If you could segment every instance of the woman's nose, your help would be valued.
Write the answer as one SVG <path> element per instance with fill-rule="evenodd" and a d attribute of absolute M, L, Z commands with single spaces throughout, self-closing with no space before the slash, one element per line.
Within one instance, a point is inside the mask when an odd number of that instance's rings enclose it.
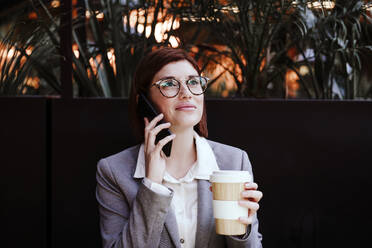
<path fill-rule="evenodd" d="M 187 84 L 181 83 L 180 85 L 180 89 L 179 96 L 182 97 L 186 97 L 190 98 L 191 97 L 191 93 L 187 86 L 185 85 Z"/>

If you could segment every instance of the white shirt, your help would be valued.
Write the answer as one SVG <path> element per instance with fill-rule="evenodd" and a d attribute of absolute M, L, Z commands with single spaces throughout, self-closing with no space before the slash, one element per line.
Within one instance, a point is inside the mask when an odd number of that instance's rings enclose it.
<path fill-rule="evenodd" d="M 196 146 L 197 159 L 195 163 L 183 178 L 177 179 L 173 177 L 166 171 L 164 175 L 162 184 L 155 183 L 145 177 L 145 165 L 144 144 L 141 145 L 137 160 L 136 170 L 134 176 L 136 178 L 144 178 L 143 183 L 152 190 L 157 193 L 169 195 L 171 193 L 168 188 L 172 189 L 174 193 L 171 204 L 171 207 L 174 211 L 176 217 L 181 248 L 191 248 L 195 247 L 196 230 L 197 220 L 197 183 L 196 179 L 201 179 L 208 180 L 213 171 L 219 170 L 214 154 L 209 144 L 205 138 L 201 137 L 194 131 L 194 137 Z"/>

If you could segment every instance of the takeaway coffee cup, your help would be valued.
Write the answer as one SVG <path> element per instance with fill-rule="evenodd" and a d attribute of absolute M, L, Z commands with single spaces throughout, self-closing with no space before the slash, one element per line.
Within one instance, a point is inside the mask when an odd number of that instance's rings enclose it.
<path fill-rule="evenodd" d="M 248 209 L 243 207 L 238 204 L 238 201 L 242 199 L 241 193 L 244 189 L 244 183 L 252 181 L 252 175 L 247 171 L 225 170 L 218 171 L 214 171 L 210 178 L 210 182 L 212 183 L 213 199 L 213 212 L 215 220 L 216 230 L 216 234 L 227 235 L 241 235 L 245 233 L 247 226 L 239 222 L 238 218 L 242 216 L 248 216 Z"/>

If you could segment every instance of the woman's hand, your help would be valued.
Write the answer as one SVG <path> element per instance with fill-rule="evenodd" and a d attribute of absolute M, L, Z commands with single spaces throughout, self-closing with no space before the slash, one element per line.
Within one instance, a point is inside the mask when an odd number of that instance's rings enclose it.
<path fill-rule="evenodd" d="M 250 183 L 246 183 L 245 185 L 245 189 L 241 194 L 242 198 L 244 199 L 239 201 L 239 205 L 247 208 L 248 210 L 248 217 L 240 217 L 239 220 L 242 223 L 247 225 L 252 224 L 253 220 L 253 217 L 259 208 L 259 202 L 263 196 L 262 192 L 257 190 L 258 186 L 256 183 L 252 182 Z"/>
<path fill-rule="evenodd" d="M 146 177 L 152 181 L 161 184 L 164 174 L 166 167 L 166 156 L 162 150 L 163 146 L 173 139 L 175 138 L 175 134 L 170 135 L 166 137 L 161 140 L 155 145 L 156 135 L 163 129 L 168 128 L 172 125 L 169 122 L 161 124 L 157 126 L 155 125 L 163 118 L 163 114 L 156 116 L 150 123 L 146 117 L 144 119 L 145 124 L 144 137 L 145 141 L 144 142 L 145 162 L 146 166 Z"/>

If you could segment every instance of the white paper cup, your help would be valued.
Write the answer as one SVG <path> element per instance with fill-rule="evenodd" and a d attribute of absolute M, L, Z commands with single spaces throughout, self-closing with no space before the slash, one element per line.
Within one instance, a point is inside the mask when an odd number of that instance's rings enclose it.
<path fill-rule="evenodd" d="M 248 171 L 226 170 L 222 170 L 218 171 L 214 171 L 210 178 L 210 182 L 212 183 L 213 199 L 213 213 L 215 220 L 217 234 L 226 235 L 240 235 L 245 233 L 247 226 L 239 222 L 238 218 L 242 216 L 248 217 L 248 209 L 239 205 L 237 201 L 242 200 L 241 193 L 244 189 L 244 183 L 252 181 L 252 176 Z"/>

